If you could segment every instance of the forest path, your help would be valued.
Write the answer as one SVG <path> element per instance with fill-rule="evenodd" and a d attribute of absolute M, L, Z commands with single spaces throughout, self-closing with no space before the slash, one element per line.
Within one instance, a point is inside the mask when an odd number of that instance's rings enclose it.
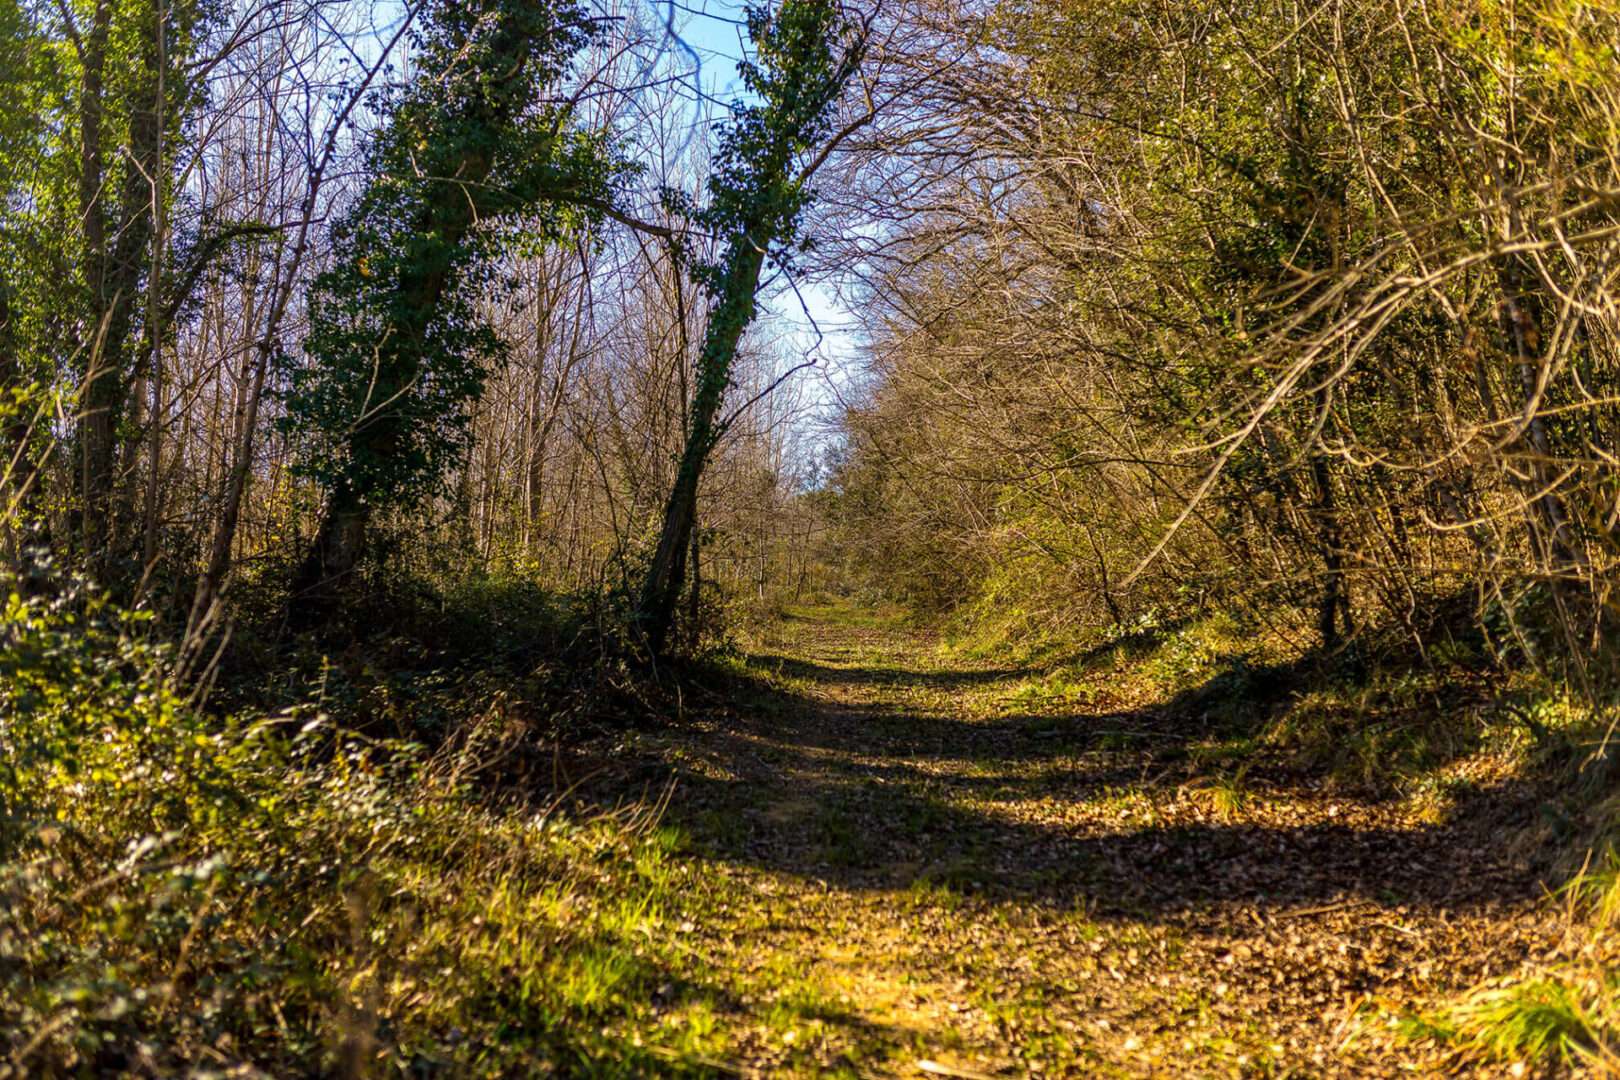
<path fill-rule="evenodd" d="M 673 765 L 677 780 L 663 820 L 685 834 L 699 887 L 680 898 L 682 939 L 715 1005 L 701 1022 L 725 1029 L 731 1064 L 752 1075 L 1409 1075 L 1443 1070 L 1442 1047 L 1395 1035 L 1391 1017 L 1508 970 L 1557 936 L 1527 865 L 1511 863 L 1490 831 L 1518 806 L 1462 804 L 1446 823 L 1426 821 L 1399 802 L 1352 798 L 1309 778 L 1256 770 L 1237 784 L 1200 777 L 1194 737 L 1153 706 L 1122 712 L 1030 707 L 1030 673 L 948 659 L 931 636 L 858 611 L 794 612 L 745 663 L 753 689 L 666 731 L 635 736 L 615 749 L 608 791 L 656 790 Z"/>

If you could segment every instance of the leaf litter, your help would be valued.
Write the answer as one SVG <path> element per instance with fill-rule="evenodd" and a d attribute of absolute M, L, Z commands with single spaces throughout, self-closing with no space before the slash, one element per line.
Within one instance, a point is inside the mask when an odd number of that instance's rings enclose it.
<path fill-rule="evenodd" d="M 1533 798 L 1506 782 L 1458 805 L 1441 823 L 1400 800 L 1357 793 L 1281 765 L 1250 770 L 1239 793 L 1209 784 L 1183 752 L 1182 720 L 1147 702 L 1122 714 L 1118 698 L 1042 714 L 1008 701 L 1024 673 L 944 658 L 932 635 L 898 626 L 797 619 L 747 659 L 671 736 L 589 754 L 575 770 L 601 769 L 576 789 L 582 799 L 622 803 L 663 767 L 677 779 L 664 821 L 686 836 L 702 887 L 684 895 L 683 940 L 709 976 L 729 989 L 718 1018 L 731 1048 L 725 1070 L 751 1075 L 1128 1076 L 1409 1076 L 1456 1070 L 1453 1048 L 1396 1032 L 1396 1019 L 1555 952 L 1560 931 L 1532 865 L 1507 853 L 1500 836 L 1535 812 Z M 1472 1075 L 1527 1076 L 1523 1065 L 1468 1062 Z"/>

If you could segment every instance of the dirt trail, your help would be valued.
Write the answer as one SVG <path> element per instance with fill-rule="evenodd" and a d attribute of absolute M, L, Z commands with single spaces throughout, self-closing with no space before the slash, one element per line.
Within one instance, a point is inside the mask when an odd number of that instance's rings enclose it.
<path fill-rule="evenodd" d="M 945 661 L 928 635 L 846 615 L 838 622 L 793 618 L 749 663 L 772 687 L 687 725 L 620 746 L 612 788 L 654 784 L 674 765 L 679 781 L 665 819 L 687 833 L 712 891 L 692 899 L 689 945 L 730 988 L 729 1024 L 745 1071 L 890 1075 L 1429 1075 L 1446 1070 L 1443 1047 L 1394 1036 L 1387 1017 L 1502 972 L 1551 945 L 1557 933 L 1528 866 L 1508 861 L 1492 833 L 1524 809 L 1503 793 L 1458 807 L 1445 824 L 1425 823 L 1400 804 L 1347 797 L 1308 777 L 1257 774 L 1240 789 L 1215 787 L 1193 774 L 1177 722 L 1154 711 L 1036 713 L 1017 703 L 1028 673 Z"/>

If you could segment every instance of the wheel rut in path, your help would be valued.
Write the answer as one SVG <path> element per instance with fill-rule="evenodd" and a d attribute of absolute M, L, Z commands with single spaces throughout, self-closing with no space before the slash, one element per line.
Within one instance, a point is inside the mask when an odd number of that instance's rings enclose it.
<path fill-rule="evenodd" d="M 1189 762 L 1197 726 L 1163 708 L 1034 710 L 1022 704 L 1031 672 L 945 659 L 931 635 L 837 611 L 787 619 L 748 659 L 749 679 L 670 729 L 634 737 L 600 756 L 584 793 L 616 802 L 675 780 L 664 821 L 687 835 L 705 887 L 687 923 L 688 944 L 724 985 L 742 1071 L 921 1075 L 918 1064 L 961 1075 L 1409 1075 L 1444 1068 L 1440 1047 L 1395 1038 L 1386 1019 L 1511 969 L 1556 934 L 1531 867 L 1506 855 L 1500 830 L 1535 811 L 1522 791 L 1488 791 L 1436 824 L 1398 802 L 1353 798 L 1310 777 L 1257 769 L 1240 792 L 1211 787 Z"/>

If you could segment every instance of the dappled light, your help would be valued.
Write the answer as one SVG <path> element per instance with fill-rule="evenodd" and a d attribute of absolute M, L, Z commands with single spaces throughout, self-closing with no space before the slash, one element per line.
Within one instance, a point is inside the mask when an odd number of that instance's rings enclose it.
<path fill-rule="evenodd" d="M 451 0 L 0 0 L 0 1077 L 649 1077 L 1620 1077 L 1620 9 L 1610 0 Z"/>

